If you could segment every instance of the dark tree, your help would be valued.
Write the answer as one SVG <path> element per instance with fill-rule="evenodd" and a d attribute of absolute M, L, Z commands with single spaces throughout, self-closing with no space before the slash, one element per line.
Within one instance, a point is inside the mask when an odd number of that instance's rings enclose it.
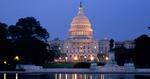
<path fill-rule="evenodd" d="M 33 17 L 25 17 L 27 18 L 23 18 L 19 19 L 17 23 L 16 24 L 17 27 L 21 29 L 20 32 L 21 30 L 20 35 L 21 37 L 25 39 L 29 39 L 33 37 L 38 39 L 41 40 L 47 40 L 49 38 L 49 34 L 46 29 L 41 26 L 39 21 L 38 21 Z"/>
<path fill-rule="evenodd" d="M 135 46 L 136 44 L 134 51 L 135 51 L 134 54 L 134 58 L 133 56 L 135 64 L 137 67 L 148 67 L 149 69 L 150 65 L 150 60 L 149 62 L 150 58 L 150 37 L 149 37 L 146 35 L 142 35 L 136 39 L 135 40 Z"/>
<path fill-rule="evenodd" d="M 22 31 L 21 30 L 20 28 L 14 25 L 11 25 L 8 27 L 9 35 L 12 39 L 14 41 L 21 38 L 21 35 L 20 35 Z"/>
<path fill-rule="evenodd" d="M 15 24 L 17 25 L 12 25 L 8 28 L 10 36 L 13 40 L 14 45 L 14 49 L 17 55 L 19 55 L 21 57 L 21 61 L 24 63 L 29 63 L 39 65 L 43 64 L 49 57 L 50 56 L 49 53 L 48 49 L 49 45 L 47 44 L 47 40 L 49 36 L 49 34 L 46 29 L 41 26 L 39 21 L 38 21 L 33 17 L 25 17 L 27 18 L 23 18 L 19 19 L 17 23 Z"/>
<path fill-rule="evenodd" d="M 125 56 L 126 54 L 127 49 L 123 46 L 119 47 L 117 47 L 112 50 L 115 51 L 115 60 L 116 60 L 118 65 L 123 66 L 125 62 L 126 58 Z"/>
<path fill-rule="evenodd" d="M 14 56 L 13 53 L 12 44 L 10 39 L 8 39 L 8 35 L 7 24 L 3 23 L 0 23 L 0 69 L 5 69 L 5 68 L 9 69 L 10 67 L 11 65 L 12 67 L 12 61 Z"/>
<path fill-rule="evenodd" d="M 109 47 L 110 45 L 110 50 L 112 50 L 114 46 L 114 40 L 112 39 L 108 42 L 110 42 Z"/>
<path fill-rule="evenodd" d="M 147 28 L 150 29 L 150 26 Z"/>
<path fill-rule="evenodd" d="M 7 24 L 3 23 L 0 23 L 0 40 L 4 40 L 7 39 L 7 35 L 8 33 L 7 28 Z"/>

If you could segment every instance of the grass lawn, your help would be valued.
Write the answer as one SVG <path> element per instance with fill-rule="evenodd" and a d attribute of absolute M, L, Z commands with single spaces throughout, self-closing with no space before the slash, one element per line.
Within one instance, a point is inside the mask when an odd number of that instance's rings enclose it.
<path fill-rule="evenodd" d="M 44 64 L 43 67 L 46 68 L 89 68 L 90 67 L 90 63 L 86 62 L 70 63 L 72 62 L 68 63 L 70 62 L 60 62 L 58 63 L 54 63 Z M 106 64 L 98 62 L 97 65 L 100 66 L 104 66 Z"/>
<path fill-rule="evenodd" d="M 44 68 L 73 68 L 74 67 L 74 63 L 51 63 L 43 65 Z"/>

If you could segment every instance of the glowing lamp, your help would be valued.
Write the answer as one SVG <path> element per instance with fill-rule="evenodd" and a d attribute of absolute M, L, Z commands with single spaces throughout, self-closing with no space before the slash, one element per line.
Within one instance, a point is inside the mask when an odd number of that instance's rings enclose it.
<path fill-rule="evenodd" d="M 76 57 L 74 57 L 74 60 L 78 60 L 78 58 Z"/>
<path fill-rule="evenodd" d="M 68 59 L 68 57 L 65 57 L 66 62 Z"/>
<path fill-rule="evenodd" d="M 93 55 L 92 57 L 91 55 L 90 60 L 93 61 L 94 59 Z"/>
<path fill-rule="evenodd" d="M 5 59 L 3 63 L 6 64 L 7 64 L 7 61 Z"/>
<path fill-rule="evenodd" d="M 109 60 L 109 58 L 107 57 L 105 57 L 105 60 Z"/>
<path fill-rule="evenodd" d="M 15 56 L 14 59 L 14 60 L 19 61 L 20 60 L 19 56 Z"/>

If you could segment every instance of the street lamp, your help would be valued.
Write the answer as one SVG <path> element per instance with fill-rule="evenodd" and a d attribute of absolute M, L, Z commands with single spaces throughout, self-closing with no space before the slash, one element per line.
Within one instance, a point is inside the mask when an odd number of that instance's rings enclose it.
<path fill-rule="evenodd" d="M 74 60 L 78 60 L 77 55 L 76 57 L 75 55 Z"/>
<path fill-rule="evenodd" d="M 106 55 L 105 60 L 109 60 L 109 56 L 108 58 Z"/>
<path fill-rule="evenodd" d="M 65 57 L 66 62 L 68 59 L 68 57 Z"/>
<path fill-rule="evenodd" d="M 4 64 L 5 64 L 6 66 L 7 62 L 5 59 L 3 63 Z"/>
<path fill-rule="evenodd" d="M 19 56 L 15 56 L 14 59 L 14 60 L 19 61 L 20 60 Z"/>
<path fill-rule="evenodd" d="M 94 59 L 93 55 L 92 57 L 91 55 L 90 60 L 93 61 Z"/>

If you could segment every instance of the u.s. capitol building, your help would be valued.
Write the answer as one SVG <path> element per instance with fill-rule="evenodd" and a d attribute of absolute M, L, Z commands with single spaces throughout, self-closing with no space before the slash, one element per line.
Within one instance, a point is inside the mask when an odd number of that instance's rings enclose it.
<path fill-rule="evenodd" d="M 54 46 L 52 45 L 58 45 L 57 47 L 59 48 L 56 48 L 62 52 L 60 53 L 66 54 L 66 57 L 64 58 L 62 58 L 69 62 L 73 62 L 73 61 L 77 62 L 90 61 L 96 60 L 99 61 L 100 59 L 99 57 L 98 59 L 98 54 L 105 54 L 101 57 L 107 56 L 109 51 L 109 39 L 106 38 L 101 40 L 97 40 L 93 38 L 93 31 L 91 23 L 87 16 L 85 16 L 82 5 L 81 3 L 77 14 L 73 19 L 70 25 L 69 34 L 68 39 L 64 40 L 58 40 L 60 39 L 52 40 L 49 42 L 52 47 Z M 62 60 L 61 58 L 60 60 Z"/>
<path fill-rule="evenodd" d="M 61 51 L 61 52 L 66 54 L 67 56 L 67 60 L 70 61 L 80 61 L 78 62 L 85 61 L 91 61 L 95 59 L 96 61 L 97 59 L 97 54 L 100 53 L 107 53 L 109 49 L 109 40 L 105 40 L 105 41 L 103 40 L 105 44 L 101 44 L 104 45 L 104 49 L 103 46 L 99 46 L 101 45 L 99 41 L 94 39 L 93 38 L 93 31 L 91 23 L 88 18 L 89 17 L 85 16 L 83 9 L 82 4 L 80 4 L 79 10 L 77 14 L 73 19 L 70 25 L 69 34 L 69 35 L 68 39 L 64 40 L 65 41 L 57 40 L 52 40 L 50 44 L 57 43 L 59 43 L 59 48 Z M 99 50 L 100 49 L 102 50 Z"/>

